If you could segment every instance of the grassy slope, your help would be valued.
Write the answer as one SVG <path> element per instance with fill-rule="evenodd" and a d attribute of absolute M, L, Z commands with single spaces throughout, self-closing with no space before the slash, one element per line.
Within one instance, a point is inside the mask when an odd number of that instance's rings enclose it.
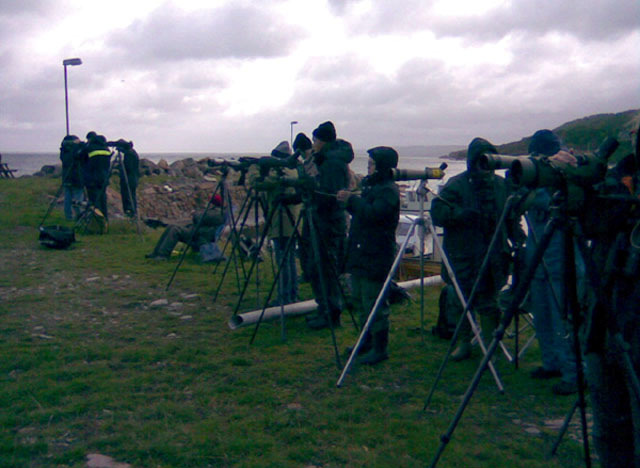
<path fill-rule="evenodd" d="M 610 162 L 615 162 L 632 151 L 631 139 L 628 131 L 637 129 L 640 121 L 640 110 L 634 109 L 618 113 L 599 114 L 577 119 L 566 123 L 552 130 L 559 136 L 567 147 L 573 149 L 578 153 L 591 152 L 597 149 L 602 142 L 608 137 L 614 137 L 619 141 L 620 145 L 616 151 L 611 157 Z M 501 154 L 522 155 L 527 153 L 531 137 L 537 129 L 534 129 L 530 135 L 519 140 L 496 146 Z M 466 149 L 450 153 L 449 157 L 460 159 L 466 158 Z"/>
<path fill-rule="evenodd" d="M 428 412 L 421 409 L 449 343 L 425 334 L 423 343 L 416 329 L 420 321 L 419 302 L 393 307 L 390 359 L 375 368 L 355 368 L 342 389 L 334 387 L 338 376 L 328 331 L 308 331 L 301 317 L 287 320 L 288 342 L 281 343 L 279 324 L 263 324 L 253 345 L 248 345 L 253 328 L 232 332 L 225 326 L 236 301 L 236 290 L 230 274 L 216 303 L 210 298 L 220 278 L 211 274 L 212 266 L 201 266 L 189 255 L 168 293 L 164 289 L 176 262 L 152 263 L 142 256 L 151 249 L 160 232 L 146 232 L 141 239 L 131 225 L 115 223 L 108 236 L 82 236 L 70 251 L 48 250 L 38 245 L 36 228 L 58 183 L 52 179 L 0 180 L 0 380 L 0 466 L 84 466 L 88 453 L 101 453 L 136 466 L 184 467 L 221 466 L 263 467 L 348 466 L 414 467 L 428 465 L 455 413 L 463 393 L 474 372 L 478 360 L 448 365 Z M 489 374 L 485 375 L 438 465 L 444 467 L 583 467 L 575 426 L 564 440 L 557 457 L 544 457 L 557 432 L 544 423 L 564 418 L 574 399 L 551 397 L 550 383 L 530 381 L 527 373 L 537 365 L 537 348 L 526 353 L 521 369 L 517 371 L 502 358 L 497 362 L 507 391 L 501 396 Z M 429 330 L 436 320 L 437 289 L 426 291 L 426 325 Z M 353 327 L 344 325 L 337 332 L 340 349 L 356 340 Z M 150 302 L 166 297 L 171 305 L 153 308 Z M 61 223 L 59 207 L 47 223 Z"/>

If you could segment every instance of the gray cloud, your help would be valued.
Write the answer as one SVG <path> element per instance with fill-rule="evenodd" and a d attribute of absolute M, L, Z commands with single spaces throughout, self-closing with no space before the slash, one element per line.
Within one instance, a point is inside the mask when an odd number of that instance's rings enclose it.
<path fill-rule="evenodd" d="M 439 37 L 465 37 L 475 40 L 493 41 L 498 40 L 513 32 L 535 36 L 553 32 L 570 34 L 583 40 L 601 40 L 618 37 L 639 29 L 640 3 L 633 0 L 572 0 L 554 1 L 522 0 L 514 1 L 480 16 L 459 16 L 454 18 L 440 17 L 432 12 L 433 1 L 407 0 L 400 2 L 392 0 L 374 0 L 375 8 L 373 12 L 365 17 L 355 16 L 350 18 L 354 30 L 371 34 L 406 33 L 419 30 L 432 32 Z"/>
<path fill-rule="evenodd" d="M 439 21 L 433 25 L 432 30 L 439 36 L 466 36 L 477 39 L 486 40 L 499 39 L 514 31 L 536 36 L 551 33 L 565 33 L 587 41 L 596 41 L 619 37 L 640 28 L 638 21 L 640 14 L 640 5 L 637 1 L 603 0 L 589 0 L 537 1 L 533 0 L 512 2 L 509 8 L 499 8 L 481 18 L 457 19 L 453 21 Z"/>
<path fill-rule="evenodd" d="M 127 27 L 111 34 L 106 41 L 106 45 L 132 62 L 171 61 L 218 59 L 235 58 L 239 59 L 286 56 L 303 33 L 298 27 L 282 24 L 281 20 L 268 10 L 242 6 L 229 5 L 218 9 L 187 12 L 168 6 L 155 10 L 146 20 L 139 20 Z"/>

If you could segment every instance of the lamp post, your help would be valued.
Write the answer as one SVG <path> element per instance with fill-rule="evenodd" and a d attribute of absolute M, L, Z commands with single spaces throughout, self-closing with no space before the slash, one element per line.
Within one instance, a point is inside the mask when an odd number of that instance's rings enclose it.
<path fill-rule="evenodd" d="M 63 60 L 64 74 L 65 96 L 65 101 L 66 123 L 66 134 L 69 135 L 69 123 L 68 102 L 67 79 L 67 66 L 75 66 L 82 64 L 81 58 L 72 58 Z"/>
<path fill-rule="evenodd" d="M 290 124 L 290 143 L 292 146 L 293 142 L 293 129 L 294 125 L 298 124 L 298 121 L 291 121 Z"/>

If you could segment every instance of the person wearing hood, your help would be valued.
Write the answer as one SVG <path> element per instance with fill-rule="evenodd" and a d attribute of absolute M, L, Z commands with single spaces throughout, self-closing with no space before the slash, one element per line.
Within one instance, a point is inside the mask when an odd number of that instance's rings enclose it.
<path fill-rule="evenodd" d="M 346 272 L 350 273 L 352 293 L 361 328 L 365 324 L 386 279 L 395 258 L 395 232 L 398 224 L 400 209 L 399 189 L 393 180 L 392 169 L 398 166 L 398 154 L 393 148 L 382 146 L 368 149 L 368 175 L 362 181 L 363 193 L 359 196 L 348 190 L 337 191 L 337 200 L 345 204 L 347 211 L 352 215 L 350 226 L 346 259 Z M 358 363 L 373 365 L 388 358 L 387 348 L 389 331 L 389 307 L 387 301 L 383 301 L 365 337 L 359 352 Z"/>
<path fill-rule="evenodd" d="M 321 254 L 320 262 L 316 262 L 311 243 L 310 227 L 306 222 L 303 226 L 303 232 L 301 238 L 301 260 L 306 277 L 309 278 L 315 298 L 319 305 L 315 316 L 307 316 L 307 325 L 314 330 L 339 325 L 342 306 L 342 301 L 338 277 L 342 269 L 343 258 L 346 235 L 346 214 L 344 208 L 336 199 L 336 193 L 349 187 L 350 179 L 349 164 L 354 158 L 353 148 L 349 142 L 337 138 L 335 127 L 332 122 L 328 121 L 321 124 L 313 131 L 312 148 L 312 157 L 315 167 L 313 175 L 309 174 L 315 183 L 315 189 L 311 194 L 311 199 L 305 208 L 311 211 Z M 323 293 L 322 282 L 326 285 L 326 298 Z"/>
<path fill-rule="evenodd" d="M 565 254 L 563 232 L 555 231 L 543 256 L 544 264 L 538 265 L 530 284 L 529 309 L 534 318 L 534 325 L 542 359 L 542 365 L 531 372 L 531 377 L 535 379 L 549 379 L 561 376 L 561 380 L 552 387 L 553 394 L 568 395 L 577 392 L 577 379 L 576 358 L 573 348 L 571 331 L 566 329 L 562 315 L 564 300 L 564 266 Z M 552 195 L 548 188 L 538 188 L 532 195 L 526 216 L 529 228 L 526 246 L 527 258 L 531 258 L 549 220 Z M 531 157 L 551 157 L 564 149 L 562 143 L 558 136 L 550 130 L 543 129 L 535 132 L 529 144 L 528 151 Z M 584 266 L 578 253 L 576 259 L 576 272 L 584 271 Z"/>
<path fill-rule="evenodd" d="M 83 173 L 83 164 L 80 153 L 82 148 L 82 141 L 75 135 L 66 135 L 61 142 L 60 151 L 60 159 L 62 163 L 62 183 L 64 190 L 64 212 L 66 220 L 71 220 L 78 219 L 81 214 L 80 207 L 85 200 Z"/>
<path fill-rule="evenodd" d="M 119 168 L 120 184 L 120 189 L 123 211 L 127 216 L 133 216 L 137 209 L 137 198 L 136 194 L 139 178 L 139 156 L 137 152 L 134 148 L 133 142 L 121 139 L 116 142 L 118 150 L 122 153 L 123 157 L 122 162 L 122 167 Z"/>
<path fill-rule="evenodd" d="M 504 178 L 479 166 L 480 155 L 487 153 L 499 153 L 494 145 L 482 138 L 474 138 L 469 145 L 467 153 L 467 170 L 451 178 L 432 202 L 431 213 L 434 224 L 444 228 L 443 246 L 464 297 L 468 300 L 509 194 L 509 188 Z M 470 309 L 480 318 L 483 340 L 487 345 L 499 321 L 498 293 L 506 282 L 511 255 L 508 239 L 518 244 L 522 243 L 524 235 L 514 215 L 509 215 L 498 233 L 498 239 L 489 257 L 489 264 L 480 280 Z M 465 360 L 471 356 L 472 329 L 468 321 L 464 319 L 459 334 L 457 347 L 450 356 L 455 361 Z M 452 285 L 452 280 L 443 265 L 442 276 L 447 285 Z M 453 302 L 459 311 L 458 317 L 462 311 L 462 307 L 456 295 Z"/>

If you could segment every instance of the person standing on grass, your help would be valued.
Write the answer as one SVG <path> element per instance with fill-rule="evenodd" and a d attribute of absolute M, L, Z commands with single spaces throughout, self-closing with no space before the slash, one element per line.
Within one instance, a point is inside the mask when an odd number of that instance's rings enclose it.
<path fill-rule="evenodd" d="M 338 203 L 335 196 L 338 191 L 349 187 L 350 180 L 349 163 L 355 158 L 351 143 L 337 137 L 335 128 L 332 122 L 328 121 L 319 125 L 313 132 L 312 157 L 316 174 L 313 178 L 315 186 L 310 203 L 304 209 L 310 209 L 322 257 L 316 264 L 311 241 L 310 226 L 305 221 L 301 238 L 301 259 L 306 273 L 309 277 L 315 298 L 318 303 L 318 309 L 315 315 L 306 316 L 307 324 L 311 329 L 321 329 L 340 325 L 342 301 L 338 278 L 342 265 L 346 235 L 346 214 L 343 206 Z M 326 287 L 326 298 L 322 290 L 322 282 Z"/>
<path fill-rule="evenodd" d="M 431 213 L 434 225 L 444 227 L 443 247 L 450 262 L 457 281 L 466 299 L 468 299 L 493 236 L 510 191 L 504 178 L 479 165 L 481 155 L 487 153 L 498 154 L 495 146 L 483 138 L 474 138 L 469 145 L 467 153 L 467 170 L 451 178 L 432 202 Z M 523 241 L 524 235 L 514 217 L 509 216 L 498 232 L 498 240 L 489 258 L 489 264 L 479 282 L 471 308 L 480 318 L 483 342 L 489 341 L 499 321 L 498 293 L 506 282 L 511 256 L 511 250 L 507 239 L 518 245 Z M 458 362 L 471 356 L 472 329 L 468 321 L 464 320 L 460 328 L 458 347 L 451 353 L 451 359 Z M 454 284 L 443 266 L 442 275 L 446 284 Z M 456 296 L 458 316 L 462 313 L 462 305 Z"/>
<path fill-rule="evenodd" d="M 352 217 L 347 245 L 346 271 L 351 274 L 351 288 L 361 327 L 365 324 L 392 266 L 396 253 L 395 232 L 399 221 L 400 205 L 399 189 L 393 180 L 392 169 L 398 166 L 398 154 L 393 148 L 382 146 L 368 149 L 368 176 L 362 180 L 363 191 L 359 197 L 348 190 L 342 190 L 337 193 L 337 200 L 343 204 Z M 360 349 L 359 363 L 374 365 L 388 358 L 389 314 L 388 302 L 383 300 Z"/>
<path fill-rule="evenodd" d="M 78 218 L 81 214 L 80 205 L 85 199 L 84 189 L 83 170 L 80 152 L 82 148 L 82 141 L 75 135 L 66 135 L 63 139 L 60 148 L 60 158 L 62 165 L 62 182 L 64 193 L 64 215 L 67 220 L 73 220 Z"/>

